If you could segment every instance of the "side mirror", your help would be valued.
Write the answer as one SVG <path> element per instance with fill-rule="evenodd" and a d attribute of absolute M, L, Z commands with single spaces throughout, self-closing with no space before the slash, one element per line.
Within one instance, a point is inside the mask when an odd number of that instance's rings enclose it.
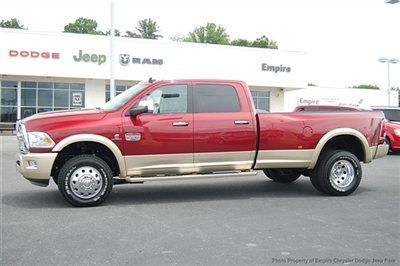
<path fill-rule="evenodd" d="M 129 110 L 126 114 L 126 116 L 129 116 L 134 117 L 143 113 L 147 113 L 148 111 L 148 107 L 146 106 L 136 106 Z"/>

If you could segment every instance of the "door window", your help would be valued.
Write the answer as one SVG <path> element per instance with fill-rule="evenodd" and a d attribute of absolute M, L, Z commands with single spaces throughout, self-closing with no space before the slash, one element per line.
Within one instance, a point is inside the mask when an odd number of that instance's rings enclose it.
<path fill-rule="evenodd" d="M 149 113 L 158 114 L 165 114 L 184 113 L 188 113 L 188 92 L 187 85 L 166 85 L 168 86 L 163 86 L 156 89 L 142 98 L 137 105 L 140 106 L 148 106 Z"/>
<path fill-rule="evenodd" d="M 238 97 L 236 90 L 233 86 L 227 85 L 210 85 L 195 85 L 193 90 L 194 96 L 194 112 L 197 113 L 227 112 L 240 112 L 240 105 Z"/>

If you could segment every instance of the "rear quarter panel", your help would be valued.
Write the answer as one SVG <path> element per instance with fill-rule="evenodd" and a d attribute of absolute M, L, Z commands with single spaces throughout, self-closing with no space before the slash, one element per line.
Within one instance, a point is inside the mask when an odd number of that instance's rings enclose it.
<path fill-rule="evenodd" d="M 356 111 L 353 112 L 317 113 L 286 113 L 264 114 L 259 114 L 260 132 L 260 141 L 259 150 L 286 150 L 309 149 L 315 149 L 320 139 L 327 133 L 332 130 L 340 128 L 350 128 L 358 131 L 364 135 L 370 146 L 376 146 L 379 136 L 379 125 L 383 118 L 382 112 L 364 111 Z"/>

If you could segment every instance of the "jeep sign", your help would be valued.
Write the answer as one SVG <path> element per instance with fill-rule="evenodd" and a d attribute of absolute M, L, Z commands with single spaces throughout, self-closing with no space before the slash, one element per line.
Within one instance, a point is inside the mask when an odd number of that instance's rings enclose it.
<path fill-rule="evenodd" d="M 93 54 L 83 53 L 82 49 L 81 51 L 80 49 L 78 55 L 74 55 L 73 57 L 74 61 L 79 62 L 89 62 L 96 63 L 99 65 L 100 65 L 106 62 L 106 55 L 102 54 Z"/>

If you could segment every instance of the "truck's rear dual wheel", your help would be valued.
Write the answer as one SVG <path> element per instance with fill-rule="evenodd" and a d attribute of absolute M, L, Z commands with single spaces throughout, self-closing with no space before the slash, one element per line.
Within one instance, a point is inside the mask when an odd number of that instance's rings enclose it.
<path fill-rule="evenodd" d="M 74 206 L 83 207 L 96 206 L 103 202 L 109 194 L 112 189 L 113 181 L 112 171 L 105 161 L 93 155 L 78 155 L 68 161 L 61 169 L 58 176 L 58 187 L 61 193 L 68 202 Z"/>
<path fill-rule="evenodd" d="M 294 169 L 264 169 L 263 171 L 267 177 L 277 182 L 284 183 L 289 183 L 294 181 L 298 179 L 301 175 L 301 174 L 298 170 Z"/>
<path fill-rule="evenodd" d="M 331 151 L 327 151 L 322 155 L 313 171 L 310 172 L 310 177 L 312 185 L 318 190 L 323 193 L 338 196 L 344 196 L 350 194 L 356 190 L 360 183 L 362 175 L 362 170 L 361 165 L 357 157 L 353 154 L 349 152 L 341 150 L 333 150 Z"/>

